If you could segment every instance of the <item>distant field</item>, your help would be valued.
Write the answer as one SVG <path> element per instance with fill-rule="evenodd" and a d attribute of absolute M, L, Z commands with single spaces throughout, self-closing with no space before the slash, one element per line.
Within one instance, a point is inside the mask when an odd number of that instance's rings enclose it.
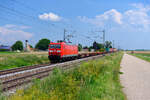
<path fill-rule="evenodd" d="M 7 100 L 57 100 L 126 100 L 125 97 L 124 93 L 122 92 L 122 88 L 123 88 L 120 84 L 119 74 L 121 74 L 120 69 L 120 62 L 123 54 L 121 53 L 115 53 L 100 59 L 88 61 L 83 63 L 74 69 L 72 70 L 67 71 L 63 71 L 59 69 L 55 69 L 51 75 L 45 79 L 41 80 L 34 80 L 34 82 L 33 86 L 25 90 L 18 90 L 17 93 L 9 97 L 6 97 L 2 95 L 0 95 L 0 99 Z"/>
<path fill-rule="evenodd" d="M 142 59 L 150 62 L 150 51 L 149 53 L 147 52 L 143 52 L 139 53 L 133 53 L 132 55 Z"/>
<path fill-rule="evenodd" d="M 133 52 L 137 54 L 150 54 L 150 51 L 127 51 L 127 53 L 132 53 Z"/>
<path fill-rule="evenodd" d="M 0 70 L 8 69 L 13 68 L 25 66 L 35 65 L 36 64 L 40 64 L 49 63 L 48 56 L 48 52 L 23 52 L 19 53 L 13 52 L 0 52 Z"/>

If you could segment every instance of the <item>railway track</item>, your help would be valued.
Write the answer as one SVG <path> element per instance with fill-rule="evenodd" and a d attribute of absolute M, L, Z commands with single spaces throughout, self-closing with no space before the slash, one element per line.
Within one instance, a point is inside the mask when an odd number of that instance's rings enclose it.
<path fill-rule="evenodd" d="M 96 55 L 98 56 L 93 56 L 85 58 L 75 60 L 61 63 L 51 64 L 32 66 L 30 68 L 26 67 L 13 69 L 10 70 L 0 71 L 0 79 L 2 86 L 2 90 L 3 92 L 6 91 L 13 89 L 24 84 L 26 84 L 32 82 L 33 79 L 40 79 L 45 77 L 49 75 L 52 70 L 56 67 L 58 67 L 64 69 L 69 69 L 76 64 L 78 64 L 84 61 L 86 61 L 97 58 L 102 57 L 102 55 Z"/>
<path fill-rule="evenodd" d="M 0 76 L 3 75 L 4 75 L 17 72 L 21 71 L 28 70 L 41 67 L 46 66 L 51 64 L 39 64 L 41 65 L 36 65 L 30 66 L 26 67 L 28 66 L 24 66 L 22 67 L 16 68 L 5 70 L 0 71 Z"/>
<path fill-rule="evenodd" d="M 51 63 L 48 64 L 43 64 L 30 66 L 25 66 L 17 68 L 16 68 L 5 70 L 0 71 L 0 76 L 5 75 L 12 73 L 23 71 L 33 69 L 42 67 L 54 64 L 56 63 L 49 64 Z M 87 55 L 87 53 L 80 53 L 79 56 L 78 60 L 79 59 L 84 58 L 85 57 L 92 56 L 94 55 Z M 91 54 L 92 54 L 92 53 L 91 52 Z"/>

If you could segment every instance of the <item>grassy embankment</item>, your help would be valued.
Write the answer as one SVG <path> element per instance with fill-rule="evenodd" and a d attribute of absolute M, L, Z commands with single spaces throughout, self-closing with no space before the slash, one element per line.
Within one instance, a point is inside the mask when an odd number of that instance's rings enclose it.
<path fill-rule="evenodd" d="M 125 100 L 125 97 L 122 91 L 122 87 L 120 84 L 119 76 L 120 72 L 119 73 L 120 67 L 120 62 L 122 57 L 122 53 L 117 53 L 115 54 L 110 55 L 112 56 L 107 56 L 103 58 L 86 62 L 83 63 L 74 69 L 72 70 L 66 71 L 62 71 L 58 69 L 55 69 L 51 75 L 45 79 L 41 81 L 39 80 L 34 81 L 34 85 L 28 89 L 24 90 L 18 90 L 17 93 L 8 98 L 11 100 Z"/>
<path fill-rule="evenodd" d="M 41 52 L 25 53 L 27 52 L 22 53 L 6 52 L 0 52 L 0 70 L 8 69 L 13 68 L 24 66 L 28 66 L 36 64 L 42 64 L 47 63 L 49 62 L 48 57 L 48 53 L 46 52 Z"/>
<path fill-rule="evenodd" d="M 150 62 L 150 53 L 133 53 L 135 54 L 130 54 L 132 55 L 142 59 Z"/>

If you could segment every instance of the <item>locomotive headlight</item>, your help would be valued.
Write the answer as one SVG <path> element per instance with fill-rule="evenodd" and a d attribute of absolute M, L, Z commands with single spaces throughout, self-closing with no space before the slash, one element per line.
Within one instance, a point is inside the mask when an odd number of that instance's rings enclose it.
<path fill-rule="evenodd" d="M 53 50 L 49 50 L 49 52 L 53 52 Z"/>
<path fill-rule="evenodd" d="M 62 51 L 58 50 L 56 51 L 59 53 Z"/>

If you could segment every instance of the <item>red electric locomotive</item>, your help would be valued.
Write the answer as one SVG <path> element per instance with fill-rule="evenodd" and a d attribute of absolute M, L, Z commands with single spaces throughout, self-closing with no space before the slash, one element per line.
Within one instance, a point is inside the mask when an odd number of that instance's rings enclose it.
<path fill-rule="evenodd" d="M 64 42 L 55 43 L 51 42 L 49 46 L 49 57 L 50 61 L 54 62 L 55 61 L 65 60 L 78 58 L 77 57 L 78 55 L 78 46 L 76 45 L 71 45 Z"/>

